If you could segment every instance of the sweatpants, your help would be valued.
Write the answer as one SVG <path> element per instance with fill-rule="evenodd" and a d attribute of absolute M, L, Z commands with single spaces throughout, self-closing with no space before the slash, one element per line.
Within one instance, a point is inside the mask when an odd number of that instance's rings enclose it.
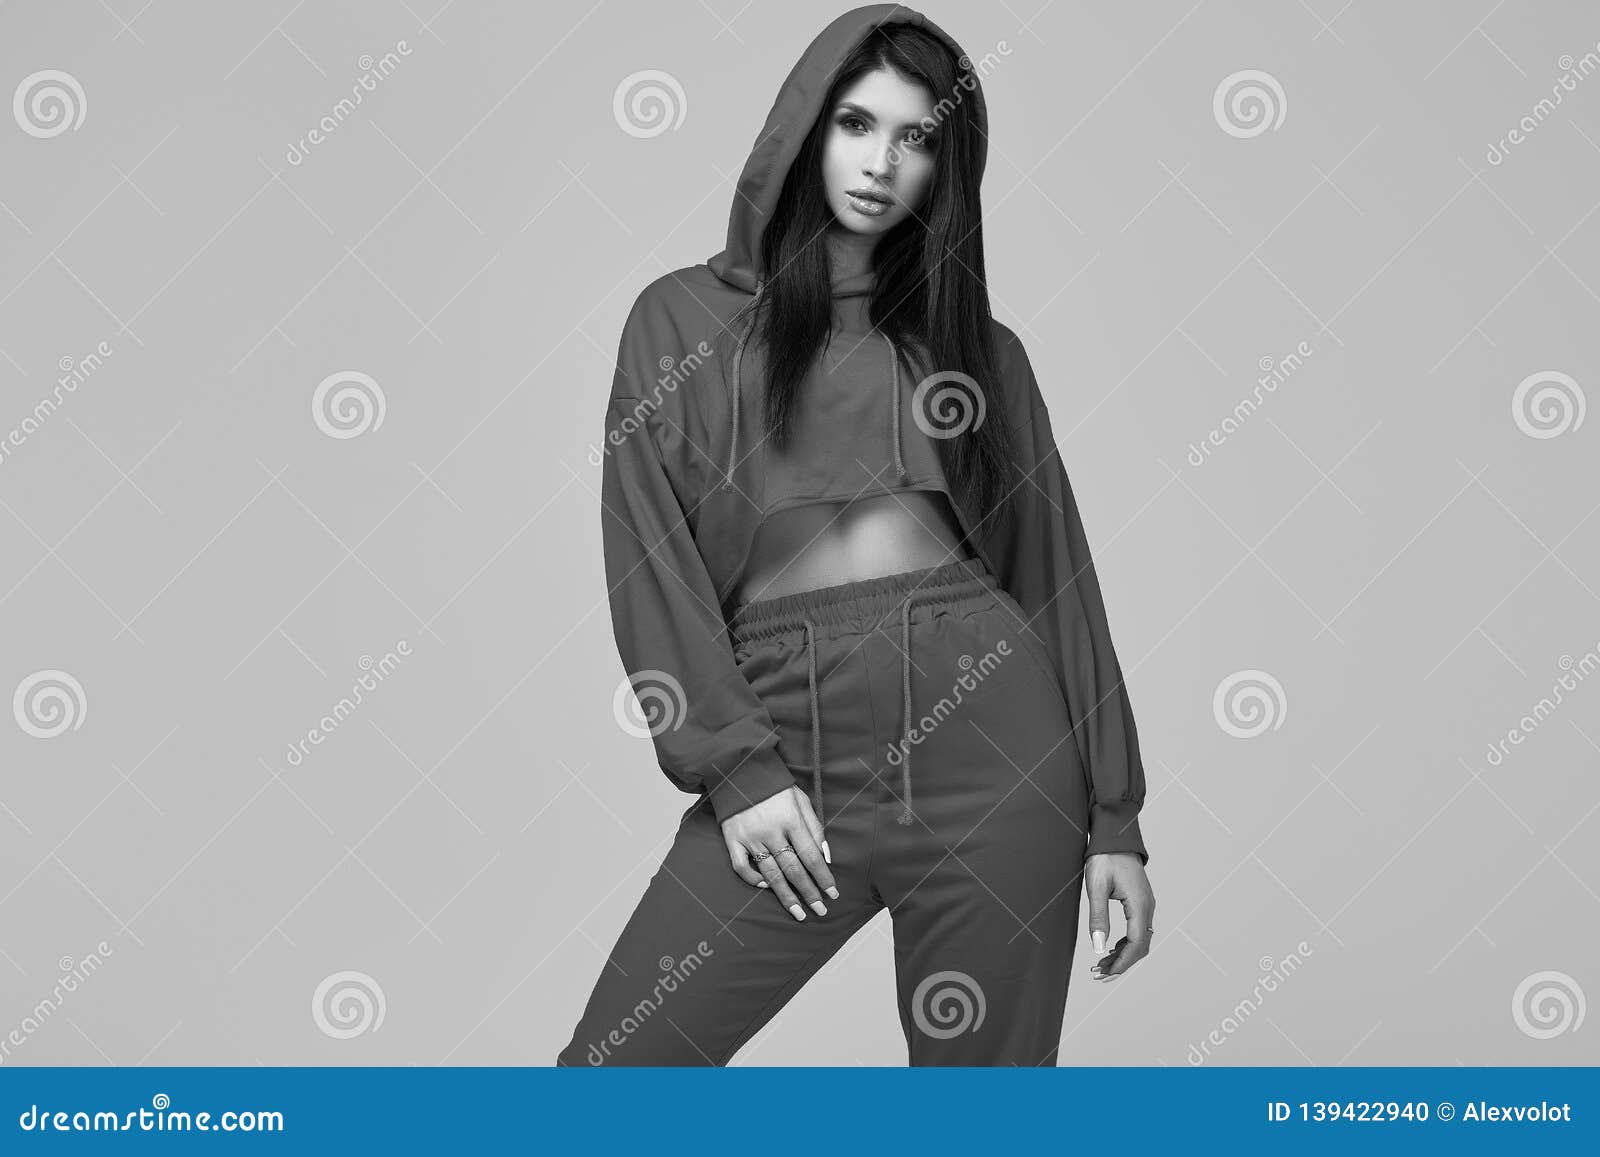
<path fill-rule="evenodd" d="M 683 813 L 674 841 L 623 929 L 557 1065 L 724 1065 L 884 906 L 891 912 L 898 1011 L 911 1065 L 1055 1065 L 1078 928 L 1088 813 L 1088 789 L 1059 680 L 1022 610 L 978 558 L 741 604 L 730 622 L 737 665 L 771 713 L 781 756 L 822 821 L 840 896 L 798 922 L 770 890 L 749 885 L 733 871 L 720 825 L 702 796 Z M 827 1063 L 850 1064 L 857 1053 L 841 1038 Z"/>

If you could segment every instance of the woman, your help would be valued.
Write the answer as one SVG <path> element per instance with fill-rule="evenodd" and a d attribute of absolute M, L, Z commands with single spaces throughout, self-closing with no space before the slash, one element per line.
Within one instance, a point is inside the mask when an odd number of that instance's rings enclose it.
<path fill-rule="evenodd" d="M 1135 728 L 1081 522 L 1027 355 L 1014 333 L 988 316 L 978 199 L 987 128 L 982 92 L 958 44 L 921 14 L 898 4 L 849 11 L 824 29 L 786 79 L 740 179 L 723 252 L 654 281 L 637 298 L 625 327 L 607 415 L 601 522 L 615 638 L 666 774 L 697 798 L 619 939 L 558 1064 L 723 1065 L 882 907 L 892 912 L 900 1016 L 912 1065 L 1055 1065 L 1084 884 L 1088 885 L 1097 977 L 1118 976 L 1148 952 L 1154 906 L 1137 818 L 1145 790 Z M 1130 933 L 1106 953 L 1111 898 L 1122 901 Z"/>

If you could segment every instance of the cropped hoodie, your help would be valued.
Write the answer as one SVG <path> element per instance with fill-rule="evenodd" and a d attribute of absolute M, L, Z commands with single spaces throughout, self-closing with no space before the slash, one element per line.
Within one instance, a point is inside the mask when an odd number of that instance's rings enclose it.
<path fill-rule="evenodd" d="M 973 549 L 1029 617 L 1025 625 L 1050 659 L 1072 722 L 1071 740 L 1091 801 L 1086 855 L 1130 851 L 1149 861 L 1137 820 L 1146 788 L 1134 722 L 1083 525 L 1028 355 L 1016 333 L 993 319 L 1001 380 L 981 390 L 987 419 L 1011 423 L 1020 473 L 1008 519 L 982 518 L 950 491 L 933 442 L 914 415 L 932 371 L 909 350 L 896 348 L 866 320 L 872 273 L 834 280 L 835 329 L 828 345 L 846 350 L 836 365 L 821 357 L 801 384 L 794 435 L 782 451 L 762 436 L 763 356 L 751 336 L 762 230 L 774 211 L 785 175 L 822 107 L 831 79 L 859 42 L 879 24 L 903 21 L 923 26 L 962 56 L 959 45 L 923 15 L 901 4 L 877 4 L 846 11 L 817 36 L 785 79 L 737 184 L 724 249 L 706 262 L 663 274 L 638 293 L 624 326 L 605 418 L 601 497 L 602 542 L 615 642 L 665 775 L 681 790 L 705 795 L 719 821 L 796 783 L 770 715 L 741 672 L 731 642 L 733 599 L 760 522 L 778 509 L 911 490 L 945 493 Z M 969 99 L 979 129 L 975 157 L 981 177 L 988 124 L 975 73 Z M 824 826 L 813 684 L 813 802 Z M 905 816 L 911 818 L 909 758 L 903 765 Z"/>

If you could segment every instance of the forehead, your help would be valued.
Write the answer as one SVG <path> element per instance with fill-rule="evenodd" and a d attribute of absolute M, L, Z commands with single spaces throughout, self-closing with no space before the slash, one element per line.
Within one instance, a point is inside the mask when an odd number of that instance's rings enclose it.
<path fill-rule="evenodd" d="M 912 82 L 886 67 L 864 75 L 841 91 L 838 98 L 840 103 L 849 102 L 865 108 L 881 121 L 914 125 L 933 113 L 933 101 L 931 95 L 921 84 Z"/>

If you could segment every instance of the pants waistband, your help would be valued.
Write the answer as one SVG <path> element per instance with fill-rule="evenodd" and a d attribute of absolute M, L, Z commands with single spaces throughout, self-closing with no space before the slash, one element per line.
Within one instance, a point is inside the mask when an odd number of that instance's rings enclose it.
<path fill-rule="evenodd" d="M 913 717 L 912 688 L 911 623 L 930 616 L 937 607 L 993 603 L 999 583 L 980 558 L 970 558 L 916 571 L 901 572 L 749 602 L 737 607 L 730 628 L 736 647 L 795 631 L 803 632 L 807 658 L 812 734 L 812 806 L 826 834 L 822 778 L 822 712 L 817 669 L 816 636 L 856 631 L 874 631 L 893 618 L 899 620 L 902 658 L 902 813 L 896 821 L 906 826 L 913 822 L 910 731 Z"/>
<path fill-rule="evenodd" d="M 874 577 L 740 604 L 734 610 L 730 629 L 735 645 L 753 643 L 810 627 L 816 631 L 835 627 L 869 632 L 900 616 L 909 600 L 910 621 L 917 621 L 936 607 L 990 602 L 999 583 L 980 558 L 968 558 L 929 568 Z"/>

